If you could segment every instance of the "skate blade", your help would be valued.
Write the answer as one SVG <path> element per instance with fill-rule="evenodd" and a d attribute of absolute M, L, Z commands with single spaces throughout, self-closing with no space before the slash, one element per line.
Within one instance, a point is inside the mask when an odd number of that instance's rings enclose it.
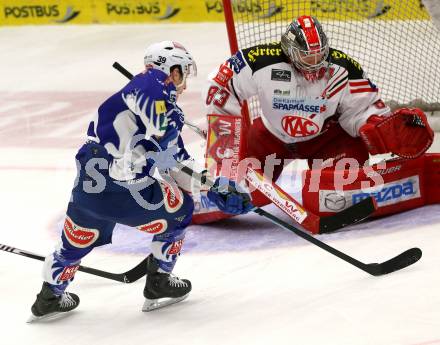
<path fill-rule="evenodd" d="M 181 297 L 165 299 L 159 300 L 161 299 L 145 299 L 144 306 L 143 304 L 142 311 L 144 312 L 148 312 L 168 306 L 179 302 L 182 301 L 188 297 L 189 293 Z"/>
<path fill-rule="evenodd" d="M 58 320 L 63 318 L 70 314 L 69 312 L 54 312 L 46 315 L 40 316 L 36 316 L 32 314 L 31 315 L 26 322 L 27 323 L 29 324 L 42 321 L 47 321 Z"/>

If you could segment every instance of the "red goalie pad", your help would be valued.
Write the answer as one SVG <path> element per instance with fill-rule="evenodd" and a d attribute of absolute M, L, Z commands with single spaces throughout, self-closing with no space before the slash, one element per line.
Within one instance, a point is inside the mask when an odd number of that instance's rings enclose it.
<path fill-rule="evenodd" d="M 359 133 L 371 154 L 378 154 L 391 152 L 403 158 L 417 158 L 427 151 L 433 141 L 434 134 L 427 121 L 426 116 L 421 109 L 413 108 L 402 108 L 394 112 L 391 116 L 383 117 L 373 115 L 368 119 L 367 123 L 360 128 Z"/>
<path fill-rule="evenodd" d="M 208 114 L 208 132 L 206 145 L 205 164 L 207 169 L 213 177 L 223 176 L 240 181 L 243 177 L 239 176 L 239 167 L 240 163 L 246 156 L 246 143 L 243 139 L 247 124 L 243 119 L 242 116 L 222 114 Z M 194 200 L 195 208 L 192 219 L 194 224 L 201 224 L 208 223 L 231 217 L 231 215 L 221 212 L 215 204 L 207 198 L 207 191 L 202 191 L 196 198 L 194 195 Z"/>
<path fill-rule="evenodd" d="M 404 159 L 398 158 L 371 166 L 357 167 L 341 170 L 330 169 L 320 170 L 305 170 L 304 175 L 304 183 L 302 191 L 302 197 L 304 208 L 320 217 L 338 213 L 368 196 L 374 197 L 378 207 L 373 216 L 383 216 L 401 212 L 425 205 L 440 203 L 440 154 L 434 153 L 432 154 L 425 154 L 416 159 Z"/>

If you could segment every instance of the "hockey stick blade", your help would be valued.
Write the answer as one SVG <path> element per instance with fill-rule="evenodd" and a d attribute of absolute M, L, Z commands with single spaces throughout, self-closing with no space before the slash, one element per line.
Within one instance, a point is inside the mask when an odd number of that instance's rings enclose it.
<path fill-rule="evenodd" d="M 123 273 L 113 273 L 100 270 L 84 266 L 80 266 L 78 270 L 87 273 L 113 280 L 124 283 L 131 283 L 136 281 L 143 277 L 146 273 L 147 258 L 146 258 L 136 266 L 128 271 Z"/>
<path fill-rule="evenodd" d="M 282 220 L 270 213 L 258 207 L 254 207 L 252 211 L 269 220 L 278 226 L 294 233 L 305 240 L 315 245 L 346 262 L 374 276 L 384 275 L 404 268 L 418 261 L 422 255 L 422 251 L 417 248 L 412 248 L 393 258 L 381 264 L 366 264 L 356 259 L 321 241 L 310 234 Z M 178 162 L 177 165 L 182 172 L 191 176 L 199 181 L 201 180 L 201 175 L 190 168 Z M 214 183 L 207 178 L 205 182 L 207 186 L 212 186 Z"/>
<path fill-rule="evenodd" d="M 369 273 L 374 276 L 379 276 L 391 273 L 409 266 L 419 261 L 422 256 L 422 251 L 418 248 L 411 248 L 391 259 L 379 264 L 373 263 L 365 265 L 365 270 Z"/>
<path fill-rule="evenodd" d="M 333 215 L 329 216 L 320 217 L 319 232 L 320 234 L 329 233 L 350 225 L 354 224 L 363 220 L 370 216 L 376 209 L 376 204 L 373 198 L 369 197 L 356 204 L 355 204 L 348 208 Z"/>
<path fill-rule="evenodd" d="M 123 273 L 113 273 L 85 266 L 80 265 L 78 269 L 79 271 L 124 283 L 131 283 L 136 281 L 143 277 L 146 273 L 146 266 L 147 258 L 146 258 L 136 266 L 128 271 Z M 37 254 L 6 245 L 0 243 L 0 250 L 11 253 L 23 256 L 40 261 L 44 261 L 45 257 Z"/>
<path fill-rule="evenodd" d="M 123 281 L 126 283 L 131 283 L 136 281 L 146 275 L 147 269 L 147 259 L 149 258 L 146 258 L 142 261 L 136 266 L 130 270 L 124 273 L 123 274 Z"/>
<path fill-rule="evenodd" d="M 379 264 L 377 263 L 366 264 L 328 245 L 309 234 L 285 222 L 264 210 L 256 207 L 254 211 L 255 212 L 283 228 L 292 232 L 330 253 L 360 269 L 374 276 L 384 275 L 402 269 L 411 265 L 418 261 L 422 255 L 422 251 L 418 248 L 413 248 L 406 251 L 389 260 Z"/>

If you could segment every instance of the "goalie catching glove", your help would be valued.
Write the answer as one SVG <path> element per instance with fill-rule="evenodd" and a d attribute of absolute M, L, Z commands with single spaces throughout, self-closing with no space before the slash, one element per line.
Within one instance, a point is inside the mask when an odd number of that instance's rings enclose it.
<path fill-rule="evenodd" d="M 239 186 L 236 185 L 235 182 L 224 177 L 218 177 L 213 185 L 210 189 L 207 194 L 209 200 L 215 203 L 218 208 L 223 212 L 230 214 L 236 215 L 240 214 L 244 214 L 252 210 L 254 207 L 251 202 L 250 197 L 248 193 L 239 191 Z"/>
<path fill-rule="evenodd" d="M 418 157 L 425 153 L 431 145 L 433 141 L 434 134 L 428 123 L 426 116 L 423 111 L 417 108 L 403 108 L 395 111 L 389 116 L 380 116 L 374 115 L 370 117 L 364 125 L 360 128 L 359 133 L 365 144 L 370 154 L 393 153 L 403 158 L 413 159 Z"/>

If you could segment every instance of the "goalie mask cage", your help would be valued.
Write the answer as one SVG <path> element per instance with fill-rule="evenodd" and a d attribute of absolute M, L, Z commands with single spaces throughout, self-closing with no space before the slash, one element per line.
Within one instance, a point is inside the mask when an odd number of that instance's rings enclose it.
<path fill-rule="evenodd" d="M 419 107 L 426 111 L 440 111 L 440 29 L 436 27 L 428 11 L 421 0 L 260 0 L 223 0 L 224 11 L 231 51 L 233 53 L 240 49 L 263 43 L 278 41 L 291 20 L 301 15 L 313 15 L 320 21 L 328 37 L 331 47 L 342 50 L 360 63 L 367 75 L 379 88 L 383 100 L 392 108 L 407 106 Z M 258 100 L 252 99 L 249 103 L 251 118 L 258 116 L 259 111 Z"/>

